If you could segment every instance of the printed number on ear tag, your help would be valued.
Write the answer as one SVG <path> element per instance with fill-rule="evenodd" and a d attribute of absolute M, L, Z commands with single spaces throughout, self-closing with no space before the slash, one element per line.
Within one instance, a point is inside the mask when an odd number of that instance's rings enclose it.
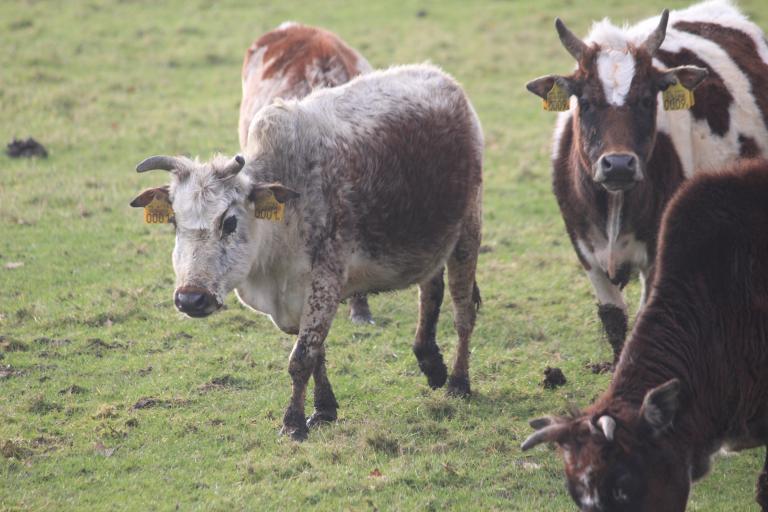
<path fill-rule="evenodd" d="M 272 221 L 281 221 L 284 216 L 284 204 L 278 202 L 274 195 L 270 193 L 268 196 L 258 201 L 255 205 L 255 215 L 257 219 L 260 219 Z"/>
<path fill-rule="evenodd" d="M 694 106 L 695 103 L 693 91 L 690 90 L 684 87 L 681 83 L 677 82 L 677 83 L 669 87 L 662 93 L 664 109 L 668 111 L 675 110 L 684 110 L 689 109 Z"/>
<path fill-rule="evenodd" d="M 557 112 L 568 111 L 570 107 L 570 97 L 565 90 L 556 83 L 555 83 L 552 88 L 547 94 L 547 96 L 543 103 L 544 110 L 552 112 Z"/>
<path fill-rule="evenodd" d="M 172 222 L 174 214 L 172 207 L 168 202 L 155 198 L 151 202 L 144 207 L 144 217 L 145 223 L 151 224 L 168 223 Z"/>

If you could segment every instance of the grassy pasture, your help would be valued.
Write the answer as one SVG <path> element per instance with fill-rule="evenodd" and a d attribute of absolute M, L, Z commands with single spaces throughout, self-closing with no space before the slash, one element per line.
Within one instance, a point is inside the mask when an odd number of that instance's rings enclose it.
<path fill-rule="evenodd" d="M 296 1 L 48 1 L 0 2 L 0 141 L 33 135 L 51 151 L 48 160 L 0 160 L 0 510 L 290 510 L 306 507 L 328 510 L 572 510 L 556 453 L 543 447 L 524 454 L 517 447 L 528 433 L 527 418 L 586 404 L 607 386 L 609 375 L 593 375 L 584 365 L 610 358 L 610 349 L 600 335 L 592 294 L 567 241 L 549 185 L 549 139 L 554 120 L 523 87 L 526 80 L 549 72 L 566 72 L 572 65 L 551 27 L 554 16 L 561 16 L 582 35 L 593 19 L 635 20 L 687 4 L 679 0 L 485 1 L 302 2 Z M 288 18 L 329 28 L 362 51 L 374 66 L 432 60 L 463 82 L 483 121 L 487 141 L 484 246 L 478 278 L 485 302 L 475 331 L 471 369 L 474 396 L 466 402 L 429 390 L 410 351 L 416 318 L 415 289 L 371 298 L 377 326 L 354 326 L 341 311 L 327 340 L 329 374 L 341 406 L 339 423 L 312 432 L 308 441 L 299 445 L 276 435 L 291 388 L 285 365 L 293 340 L 229 297 L 226 310 L 205 320 L 183 319 L 172 306 L 171 228 L 143 225 L 141 212 L 127 206 L 139 189 L 165 182 L 163 174 L 137 175 L 132 169 L 143 157 L 160 152 L 201 155 L 236 152 L 241 56 L 253 38 Z M 693 489 L 690 511 L 753 511 L 753 486 L 764 453 L 755 450 L 718 460 L 710 477 Z M 542 370 L 549 365 L 562 367 L 569 383 L 554 391 L 541 388 Z M 455 339 L 447 306 L 438 331 L 444 353 L 452 359 Z M 768 2 L 743 0 L 742 7 L 762 26 L 768 29 Z"/>

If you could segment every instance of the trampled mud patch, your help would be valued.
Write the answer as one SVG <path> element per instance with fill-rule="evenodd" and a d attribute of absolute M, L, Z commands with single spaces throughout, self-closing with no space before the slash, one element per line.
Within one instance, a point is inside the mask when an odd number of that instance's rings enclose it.
<path fill-rule="evenodd" d="M 7 155 L 12 158 L 24 158 L 37 157 L 46 158 L 48 157 L 48 153 L 45 147 L 33 138 L 31 137 L 25 140 L 14 138 L 11 142 L 7 144 L 6 151 Z"/>
<path fill-rule="evenodd" d="M 87 392 L 87 389 L 77 385 L 73 384 L 63 389 L 59 390 L 59 394 L 66 395 L 70 395 L 83 394 Z"/>
<path fill-rule="evenodd" d="M 567 381 L 561 369 L 556 367 L 547 367 L 544 371 L 544 378 L 542 383 L 545 389 L 553 389 L 557 387 L 565 385 Z"/>
<path fill-rule="evenodd" d="M 0 366 L 0 380 L 6 379 L 12 377 L 20 376 L 25 373 L 21 370 L 16 369 L 9 365 Z"/>
<path fill-rule="evenodd" d="M 24 343 L 19 341 L 13 340 L 0 336 L 0 350 L 7 352 L 19 352 L 26 351 L 29 349 L 28 345 Z"/>
<path fill-rule="evenodd" d="M 609 361 L 593 363 L 588 363 L 584 366 L 588 369 L 594 374 L 601 374 L 611 372 L 613 371 L 614 367 L 613 363 Z"/>
<path fill-rule="evenodd" d="M 125 348 L 125 345 L 116 342 L 111 344 L 106 342 L 99 338 L 92 338 L 87 341 L 87 347 L 92 350 L 99 350 L 104 349 L 108 350 L 115 349 Z"/>
<path fill-rule="evenodd" d="M 184 406 L 189 404 L 188 400 L 177 398 L 166 399 L 153 397 L 141 397 L 131 408 L 131 410 L 135 410 L 146 409 L 156 407 L 162 407 L 167 408 Z"/>
<path fill-rule="evenodd" d="M 32 400 L 26 410 L 31 413 L 40 415 L 44 415 L 48 414 L 52 412 L 60 412 L 63 408 L 60 404 L 46 400 L 43 396 L 38 396 Z"/>
<path fill-rule="evenodd" d="M 26 444 L 18 440 L 5 440 L 0 447 L 0 453 L 6 458 L 14 458 L 20 460 L 24 459 L 32 455 L 33 451 L 24 445 Z"/>
<path fill-rule="evenodd" d="M 46 337 L 38 337 L 33 341 L 38 344 L 43 345 L 54 347 L 60 347 L 68 345 L 72 342 L 70 339 L 63 338 L 59 339 Z"/>
<path fill-rule="evenodd" d="M 240 379 L 235 378 L 230 375 L 225 375 L 213 378 L 208 382 L 197 387 L 198 392 L 202 393 L 229 388 L 238 388 L 242 387 L 242 383 Z"/>

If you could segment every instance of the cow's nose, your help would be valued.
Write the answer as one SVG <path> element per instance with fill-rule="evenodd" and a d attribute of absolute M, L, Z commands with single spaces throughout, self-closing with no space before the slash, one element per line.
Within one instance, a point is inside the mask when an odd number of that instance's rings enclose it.
<path fill-rule="evenodd" d="M 207 316 L 217 309 L 215 297 L 209 291 L 199 288 L 190 288 L 179 288 L 174 295 L 174 301 L 178 310 L 190 316 L 197 317 Z"/>
<path fill-rule="evenodd" d="M 620 153 L 604 154 L 599 161 L 599 171 L 596 180 L 609 190 L 627 190 L 633 187 L 638 179 L 638 169 L 637 158 L 634 154 Z"/>

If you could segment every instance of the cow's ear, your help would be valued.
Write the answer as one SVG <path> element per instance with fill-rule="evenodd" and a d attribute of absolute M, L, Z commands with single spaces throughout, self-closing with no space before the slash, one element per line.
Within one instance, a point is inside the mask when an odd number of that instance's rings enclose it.
<path fill-rule="evenodd" d="M 279 183 L 257 183 L 251 189 L 248 198 L 255 203 L 258 203 L 262 200 L 270 196 L 274 197 L 279 203 L 284 203 L 289 200 L 299 198 L 300 194 L 294 190 Z"/>
<path fill-rule="evenodd" d="M 679 379 L 673 379 L 648 391 L 643 401 L 640 411 L 640 415 L 644 423 L 650 428 L 654 435 L 659 434 L 671 425 L 680 406 L 680 399 L 681 385 Z"/>
<path fill-rule="evenodd" d="M 660 90 L 664 90 L 678 82 L 689 90 L 694 90 L 709 75 L 709 71 L 705 68 L 694 66 L 682 66 L 670 69 L 662 73 L 658 85 Z"/>
<path fill-rule="evenodd" d="M 527 90 L 540 97 L 546 100 L 548 94 L 553 88 L 557 84 L 569 95 L 575 94 L 572 80 L 562 76 L 556 75 L 548 75 L 546 76 L 540 77 L 529 82 L 526 85 Z"/>
<path fill-rule="evenodd" d="M 169 186 L 163 186 L 161 187 L 151 188 L 143 191 L 131 201 L 130 206 L 133 207 L 145 207 L 155 199 L 157 199 L 163 202 L 170 204 L 169 191 Z"/>

